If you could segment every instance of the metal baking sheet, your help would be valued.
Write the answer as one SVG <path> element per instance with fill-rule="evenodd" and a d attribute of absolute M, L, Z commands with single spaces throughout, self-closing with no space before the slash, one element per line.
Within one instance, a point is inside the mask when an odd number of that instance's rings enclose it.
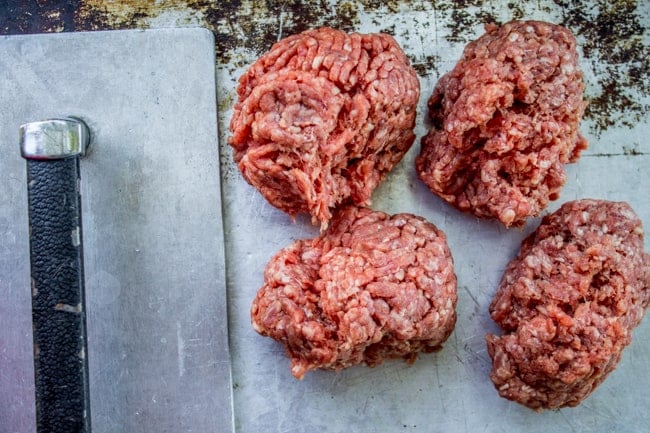
<path fill-rule="evenodd" d="M 311 372 L 300 383 L 289 374 L 289 363 L 279 345 L 256 334 L 250 326 L 249 307 L 262 279 L 263 266 L 274 253 L 295 239 L 317 235 L 307 218 L 299 217 L 296 222 L 267 204 L 238 174 L 226 142 L 237 80 L 250 64 L 280 38 L 314 26 L 329 25 L 350 31 L 391 33 L 400 42 L 419 74 L 422 92 L 416 135 L 424 136 L 425 102 L 439 76 L 452 68 L 466 43 L 481 34 L 484 21 L 537 18 L 566 25 L 577 35 L 590 106 L 581 129 L 591 144 L 578 163 L 568 166 L 568 182 L 559 200 L 548 209 L 553 211 L 564 201 L 586 197 L 629 201 L 646 225 L 650 226 L 649 180 L 650 88 L 650 2 L 638 1 L 575 0 L 568 2 L 541 0 L 535 2 L 435 0 L 360 1 L 308 0 L 225 2 L 105 2 L 98 0 L 81 0 L 73 14 L 67 7 L 43 6 L 42 26 L 48 31 L 102 29 L 132 27 L 205 26 L 216 33 L 216 59 L 223 200 L 228 286 L 228 301 L 236 432 L 248 433 L 267 432 L 481 432 L 639 432 L 649 430 L 650 326 L 647 318 L 638 326 L 617 370 L 580 407 L 537 413 L 499 397 L 489 380 L 490 361 L 485 349 L 484 334 L 497 331 L 486 310 L 506 263 L 514 256 L 522 239 L 536 227 L 538 220 L 531 221 L 524 229 L 507 230 L 493 222 L 485 221 L 457 212 L 429 193 L 414 174 L 413 161 L 419 149 L 418 142 L 373 196 L 373 208 L 389 212 L 410 212 L 424 216 L 447 233 L 459 280 L 458 323 L 442 352 L 421 356 L 413 366 L 395 360 L 374 368 L 355 367 L 340 373 Z M 15 27 L 29 29 L 21 20 L 15 20 Z"/>
<path fill-rule="evenodd" d="M 18 144 L 18 126 L 26 122 L 71 114 L 83 118 L 92 130 L 89 154 L 81 160 L 81 182 L 91 419 L 94 432 L 229 432 L 232 427 L 230 364 L 228 347 L 224 256 L 216 116 L 213 33 L 196 28 L 118 31 L 1 37 L 0 44 L 0 106 L 0 253 L 0 391 L 0 432 L 34 432 L 34 403 L 26 171 Z"/>
<path fill-rule="evenodd" d="M 317 231 L 304 216 L 295 222 L 266 203 L 256 191 L 245 183 L 227 156 L 226 137 L 237 78 L 273 41 L 265 41 L 248 50 L 235 50 L 236 56 L 219 68 L 218 83 L 222 106 L 221 136 L 224 170 L 224 200 L 229 288 L 230 334 L 233 357 L 233 379 L 236 431 L 249 433 L 263 431 L 287 432 L 310 431 L 333 432 L 530 432 L 636 432 L 648 430 L 650 398 L 650 318 L 646 318 L 638 328 L 617 370 L 579 407 L 538 413 L 499 397 L 488 376 L 491 366 L 484 339 L 486 332 L 499 332 L 486 311 L 506 263 L 515 256 L 521 240 L 537 226 L 539 219 L 531 220 L 524 229 L 511 229 L 458 212 L 430 193 L 417 177 L 412 164 L 419 150 L 419 140 L 374 194 L 372 208 L 390 213 L 409 212 L 425 217 L 446 232 L 455 261 L 459 293 L 457 326 L 441 352 L 420 356 L 413 366 L 394 360 L 374 368 L 356 367 L 338 373 L 318 371 L 308 373 L 301 382 L 291 377 L 288 360 L 279 344 L 256 334 L 250 325 L 249 309 L 256 292 L 263 282 L 262 271 L 270 256 L 296 239 L 315 236 Z M 520 6 L 519 13 L 502 2 L 462 2 L 442 8 L 446 2 L 393 2 L 372 10 L 359 7 L 349 28 L 362 32 L 389 31 L 401 43 L 420 74 L 422 93 L 416 132 L 418 138 L 425 134 L 426 101 L 440 75 L 452 68 L 466 43 L 483 33 L 481 14 L 491 14 L 498 22 L 520 17 L 566 23 L 578 35 L 582 65 L 592 106 L 581 128 L 591 144 L 578 163 L 567 166 L 568 180 L 559 200 L 548 208 L 553 211 L 564 201 L 587 197 L 628 201 L 650 228 L 650 141 L 650 120 L 643 110 L 650 102 L 647 88 L 629 74 L 635 67 L 647 83 L 648 62 L 639 57 L 648 52 L 648 34 L 625 36 L 620 26 L 620 35 L 631 39 L 615 44 L 604 32 L 605 1 L 583 8 L 583 22 L 571 21 L 577 14 L 550 1 Z M 288 35 L 299 20 L 287 9 L 268 20 L 277 38 Z M 628 16 L 628 25 L 635 20 L 644 30 L 650 27 L 650 8 L 646 2 Z M 641 52 L 616 65 L 610 55 L 640 43 Z M 629 97 L 627 109 L 620 101 Z M 650 250 L 650 239 L 645 239 L 646 250 Z"/>

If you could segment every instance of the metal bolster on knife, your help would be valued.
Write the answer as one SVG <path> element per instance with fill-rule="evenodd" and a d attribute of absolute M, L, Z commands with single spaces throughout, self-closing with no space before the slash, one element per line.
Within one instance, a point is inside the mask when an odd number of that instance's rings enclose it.
<path fill-rule="evenodd" d="M 28 204 L 30 232 L 30 252 L 35 383 L 36 424 L 38 432 L 90 432 L 90 417 L 82 242 L 79 158 L 85 154 L 90 138 L 88 127 L 81 119 L 68 117 L 27 123 L 19 127 L 21 155 L 27 160 Z"/>

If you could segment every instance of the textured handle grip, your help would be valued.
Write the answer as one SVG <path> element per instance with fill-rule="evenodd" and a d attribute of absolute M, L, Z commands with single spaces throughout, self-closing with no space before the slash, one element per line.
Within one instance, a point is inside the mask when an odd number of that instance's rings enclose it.
<path fill-rule="evenodd" d="M 81 219 L 81 207 L 79 189 L 79 157 L 45 161 L 27 159 L 32 289 L 32 300 L 37 428 L 39 432 L 90 432 L 90 420 L 84 301 Z"/>

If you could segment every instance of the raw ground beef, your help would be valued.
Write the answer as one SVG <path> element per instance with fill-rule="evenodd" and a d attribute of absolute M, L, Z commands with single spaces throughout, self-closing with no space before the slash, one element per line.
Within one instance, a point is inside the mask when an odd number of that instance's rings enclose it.
<path fill-rule="evenodd" d="M 500 395 L 534 409 L 550 409 L 577 405 L 591 393 L 617 365 L 623 350 L 631 341 L 632 330 L 640 323 L 650 302 L 650 255 L 644 252 L 642 223 L 627 203 L 584 199 L 564 204 L 558 211 L 544 217 L 538 229 L 523 241 L 519 254 L 507 267 L 497 292 L 490 306 L 491 317 L 504 329 L 504 336 L 487 335 L 488 352 L 493 361 L 491 378 Z"/>
<path fill-rule="evenodd" d="M 350 34 L 330 28 L 319 28 L 288 37 L 274 44 L 270 51 L 257 60 L 239 80 L 238 95 L 230 125 L 232 135 L 228 140 L 234 151 L 234 159 L 245 179 L 262 193 L 268 202 L 291 215 L 303 212 L 312 214 L 312 221 L 326 228 L 333 208 L 343 203 L 369 205 L 372 192 L 410 147 L 415 139 L 413 131 L 419 94 L 419 80 L 404 52 L 393 38 L 386 34 Z"/>
<path fill-rule="evenodd" d="M 283 344 L 291 361 L 291 373 L 300 380 L 307 371 L 319 368 L 337 370 L 361 363 L 374 366 L 389 358 L 402 358 L 413 362 L 417 353 L 437 351 L 453 330 L 456 319 L 455 307 L 457 299 L 456 282 L 452 257 L 443 233 L 423 218 L 408 214 L 389 215 L 368 209 L 348 206 L 337 212 L 328 230 L 315 239 L 300 240 L 276 254 L 267 265 L 264 275 L 265 283 L 256 296 L 251 309 L 252 324 L 256 331 Z"/>
<path fill-rule="evenodd" d="M 538 21 L 512 21 L 501 26 L 487 25 L 485 34 L 467 45 L 460 60 L 453 69 L 439 80 L 428 102 L 429 114 L 433 127 L 422 140 L 421 152 L 416 161 L 416 168 L 420 178 L 432 191 L 459 209 L 483 218 L 498 218 L 506 227 L 523 225 L 527 217 L 536 215 L 547 206 L 548 202 L 557 198 L 566 179 L 563 164 L 576 161 L 587 144 L 578 129 L 585 106 L 583 98 L 584 85 L 578 63 L 575 38 L 569 30 L 560 26 Z"/>

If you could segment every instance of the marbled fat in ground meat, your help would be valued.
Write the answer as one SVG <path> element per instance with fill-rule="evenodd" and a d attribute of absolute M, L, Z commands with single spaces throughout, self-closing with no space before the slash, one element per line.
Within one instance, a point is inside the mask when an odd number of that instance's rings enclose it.
<path fill-rule="evenodd" d="M 234 151 L 234 159 L 245 179 L 262 193 L 269 203 L 292 215 L 303 212 L 312 214 L 312 221 L 326 228 L 333 208 L 343 203 L 368 205 L 373 191 L 411 146 L 415 138 L 413 131 L 420 88 L 417 75 L 400 46 L 390 35 L 348 33 L 330 28 L 319 28 L 288 37 L 278 42 L 243 74 L 239 82 L 238 95 L 230 125 L 232 135 L 228 140 Z"/>
<path fill-rule="evenodd" d="M 615 369 L 624 348 L 631 343 L 632 330 L 640 323 L 650 302 L 650 255 L 643 252 L 643 233 L 641 221 L 627 203 L 585 199 L 567 203 L 554 213 L 544 217 L 538 229 L 523 241 L 519 255 L 507 266 L 497 292 L 490 306 L 491 317 L 503 328 L 503 336 L 487 335 L 488 352 L 493 361 L 491 378 L 500 395 L 534 409 L 550 409 L 578 405 Z"/>
<path fill-rule="evenodd" d="M 467 45 L 460 60 L 453 69 L 439 80 L 428 102 L 429 114 L 433 127 L 422 140 L 421 152 L 416 161 L 416 168 L 420 178 L 433 192 L 462 211 L 470 212 L 482 218 L 496 218 L 508 227 L 523 225 L 527 217 L 536 215 L 548 205 L 549 200 L 556 200 L 566 180 L 563 164 L 576 161 L 587 143 L 579 131 L 579 124 L 585 108 L 583 97 L 584 85 L 578 63 L 575 38 L 568 29 L 548 23 L 535 21 L 512 21 L 501 26 L 487 25 L 485 34 Z"/>
<path fill-rule="evenodd" d="M 301 379 L 306 372 L 317 368 L 338 370 L 360 363 L 374 366 L 389 358 L 403 358 L 412 362 L 418 353 L 438 350 L 453 330 L 456 320 L 457 289 L 452 257 L 444 233 L 422 218 L 409 214 L 390 215 L 369 209 L 348 206 L 337 212 L 328 230 L 315 239 L 300 240 L 276 254 L 267 265 L 264 275 L 265 282 L 253 302 L 251 311 L 252 323 L 256 331 L 283 344 L 291 361 L 291 373 Z"/>

